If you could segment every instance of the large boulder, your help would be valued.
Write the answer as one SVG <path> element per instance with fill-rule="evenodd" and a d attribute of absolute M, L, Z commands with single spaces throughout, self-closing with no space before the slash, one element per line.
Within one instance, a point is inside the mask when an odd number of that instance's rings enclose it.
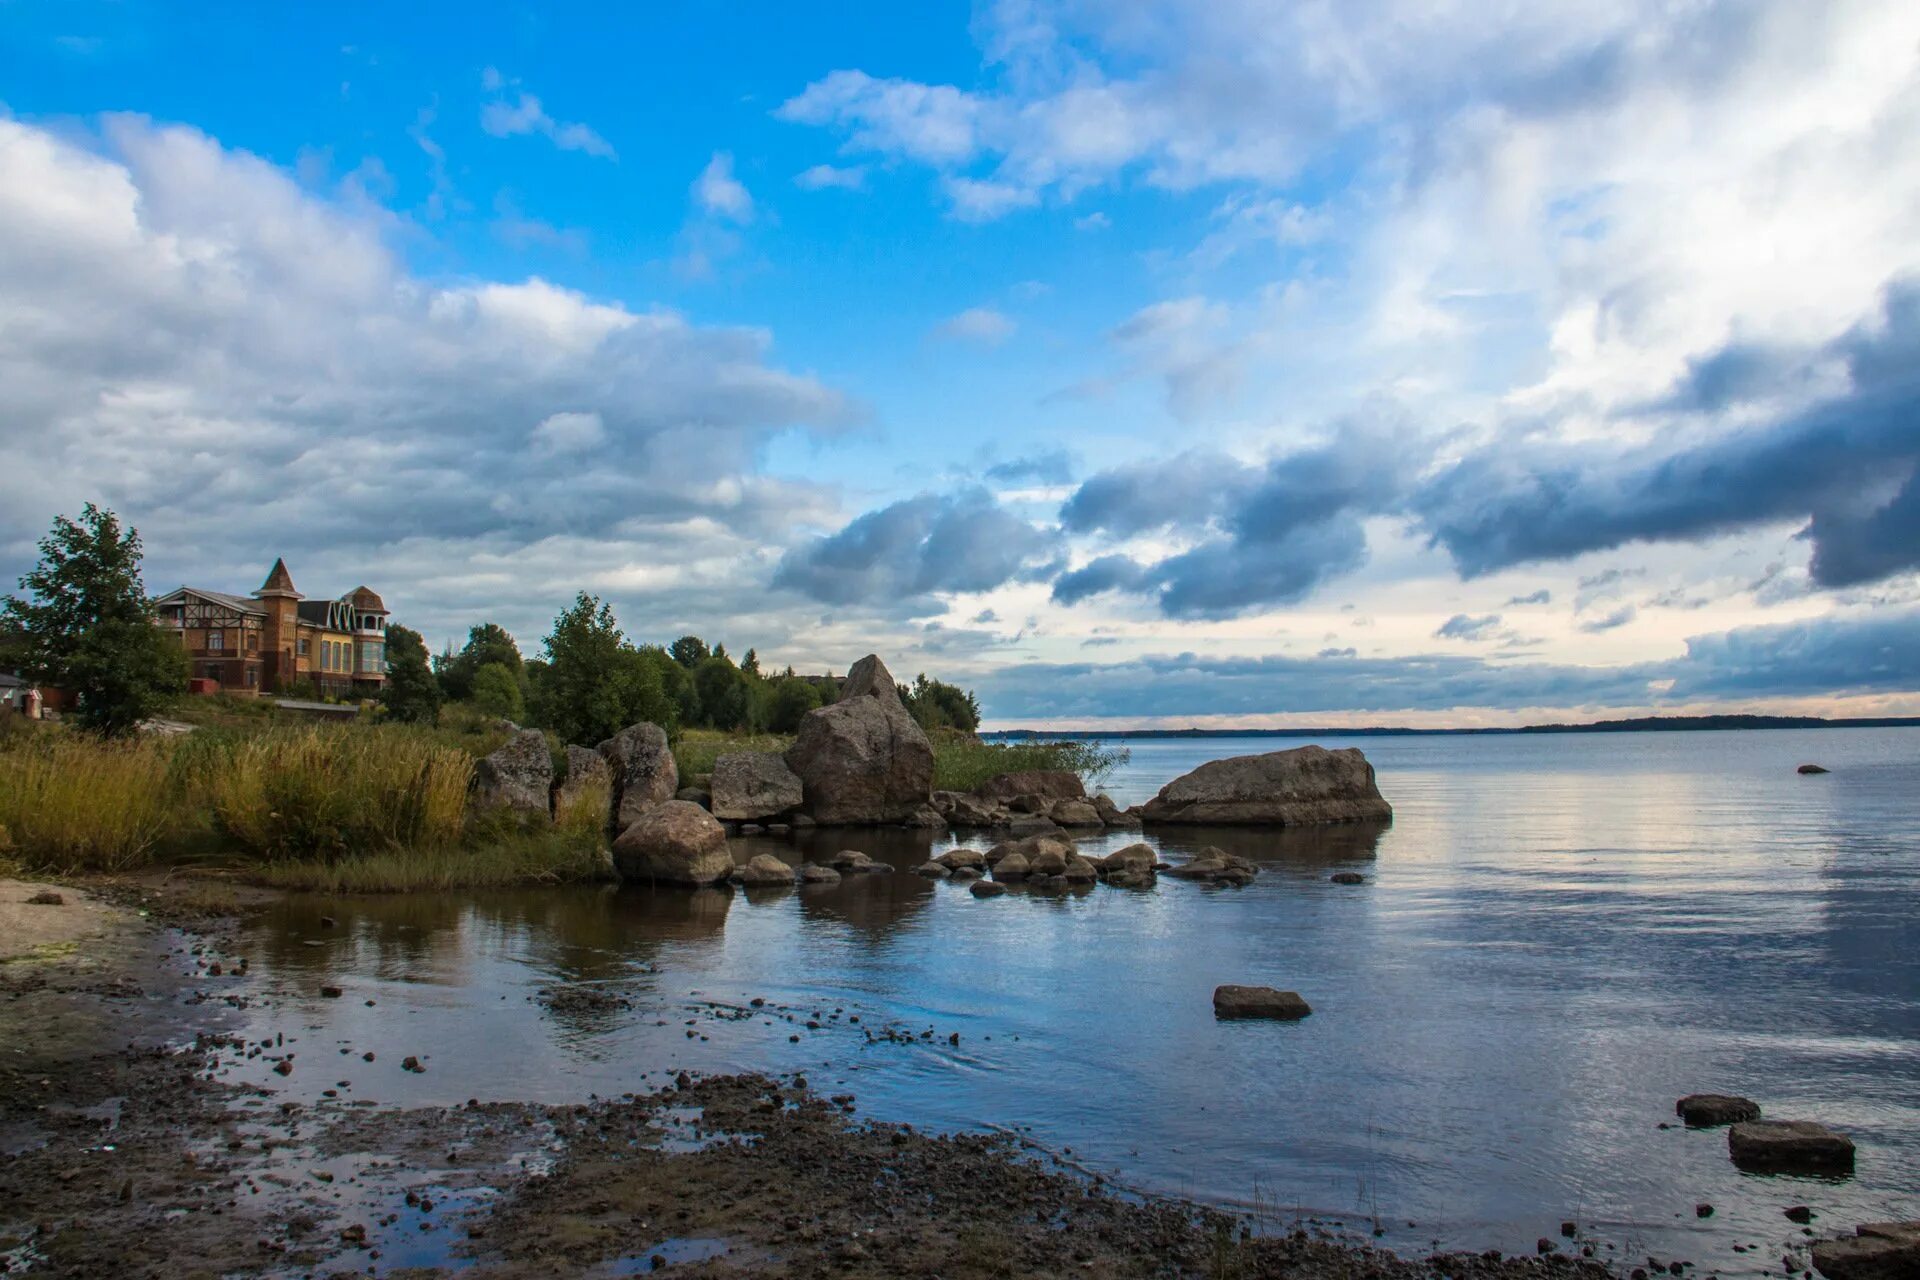
<path fill-rule="evenodd" d="M 1296 1020 L 1312 1013 L 1309 1005 L 1298 993 L 1260 986 L 1223 985 L 1216 988 L 1213 999 L 1216 1017 L 1222 1019 L 1257 1018 Z"/>
<path fill-rule="evenodd" d="M 629 727 L 598 745 L 598 751 L 608 763 L 613 783 L 613 828 L 623 833 L 653 807 L 673 799 L 679 787 L 678 770 L 665 733 L 658 725 L 642 722 Z"/>
<path fill-rule="evenodd" d="M 1858 1226 L 1854 1237 L 1814 1242 L 1811 1247 L 1812 1260 L 1816 1268 L 1830 1280 L 1909 1280 L 1920 1275 L 1920 1221 L 1866 1224 Z"/>
<path fill-rule="evenodd" d="M 1844 1174 L 1852 1172 L 1856 1148 L 1849 1137 L 1815 1122 L 1753 1120 L 1734 1124 L 1728 1131 L 1730 1157 L 1736 1166 L 1754 1171 Z"/>
<path fill-rule="evenodd" d="M 1143 843 L 1136 843 L 1113 852 L 1098 860 L 1097 866 L 1108 872 L 1142 872 L 1152 875 L 1158 863 L 1158 856 L 1153 847 Z"/>
<path fill-rule="evenodd" d="M 550 815 L 552 763 L 546 739 L 539 730 L 520 730 L 502 747 L 476 762 L 473 771 L 470 796 L 475 810 L 506 811 L 520 818 L 544 822 Z"/>
<path fill-rule="evenodd" d="M 1068 770 L 1027 770 L 1000 774 L 975 788 L 975 796 L 1005 804 L 1018 796 L 1033 795 L 1049 801 L 1087 798 L 1080 775 Z"/>
<path fill-rule="evenodd" d="M 734 866 L 722 824 L 704 809 L 687 801 L 667 800 L 651 807 L 616 839 L 612 847 L 615 866 L 624 880 L 700 886 L 724 880 L 732 873 Z"/>
<path fill-rule="evenodd" d="M 1331 750 L 1311 745 L 1289 750 L 1211 761 L 1167 784 L 1142 810 L 1146 822 L 1168 824 L 1286 826 L 1389 819 L 1393 812 L 1377 788 L 1373 768 L 1357 748 Z"/>
<path fill-rule="evenodd" d="M 802 783 L 806 810 L 822 825 L 870 825 L 908 821 L 930 805 L 933 758 L 931 744 L 906 709 L 881 659 L 870 655 L 853 666 L 837 703 L 808 712 L 784 761 Z"/>
<path fill-rule="evenodd" d="M 712 813 L 722 821 L 757 821 L 781 816 L 799 807 L 803 799 L 803 788 L 800 778 L 789 768 L 780 753 L 748 752 L 720 756 L 715 763 L 712 775 L 710 797 Z"/>

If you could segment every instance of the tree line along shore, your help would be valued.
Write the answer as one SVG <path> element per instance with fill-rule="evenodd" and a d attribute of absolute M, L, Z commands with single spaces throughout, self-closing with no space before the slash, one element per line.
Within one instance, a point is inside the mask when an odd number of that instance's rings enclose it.
<path fill-rule="evenodd" d="M 752 648 L 737 662 L 723 645 L 689 635 L 662 646 L 630 641 L 607 603 L 583 592 L 556 619 L 538 658 L 525 657 L 503 626 L 474 625 L 464 646 L 432 657 L 418 634 L 398 624 L 387 628 L 388 679 L 380 700 L 341 720 L 318 721 L 261 698 L 187 695 L 185 651 L 153 620 L 140 575 L 140 535 L 90 504 L 79 519 L 60 518 L 41 545 L 42 559 L 0 611 L 0 665 L 77 694 L 76 708 L 56 724 L 0 713 L 0 866 L 52 873 L 118 872 L 162 863 L 232 869 L 283 887 L 380 890 L 576 880 L 608 875 L 602 799 L 582 796 L 537 830 L 470 801 L 477 764 L 525 727 L 541 731 L 558 770 L 570 745 L 592 746 L 639 722 L 661 726 L 683 779 L 703 779 L 729 751 L 783 751 L 806 714 L 838 698 L 839 679 L 764 670 Z M 899 690 L 903 704 L 933 745 L 935 785 L 960 792 L 1004 771 L 1065 768 L 1091 778 L 1113 763 L 1114 754 L 1084 742 L 985 743 L 976 736 L 980 710 L 971 692 L 923 675 Z"/>

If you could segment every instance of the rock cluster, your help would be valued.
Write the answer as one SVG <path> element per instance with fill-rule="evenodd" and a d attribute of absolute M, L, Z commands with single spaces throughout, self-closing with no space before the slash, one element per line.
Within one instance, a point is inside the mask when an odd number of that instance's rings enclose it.
<path fill-rule="evenodd" d="M 1289 826 L 1391 819 L 1391 807 L 1378 790 L 1372 766 L 1357 748 L 1331 750 L 1311 745 L 1288 750 L 1211 761 L 1169 783 L 1138 812 L 1146 823 L 1233 826 Z"/>
<path fill-rule="evenodd" d="M 1140 818 L 1123 810 L 1105 793 L 1089 797 L 1078 775 L 1068 771 L 1039 770 L 999 774 L 971 792 L 940 791 L 932 793 L 932 807 L 949 825 L 962 828 L 1006 829 L 1014 833 L 1049 830 L 1054 827 L 1089 829 L 1139 827 Z"/>
<path fill-rule="evenodd" d="M 1240 886 L 1250 883 L 1257 874 L 1257 867 L 1245 857 L 1229 853 L 1216 847 L 1209 846 L 1199 850 L 1188 863 L 1166 869 L 1168 874 L 1176 878 Z"/>

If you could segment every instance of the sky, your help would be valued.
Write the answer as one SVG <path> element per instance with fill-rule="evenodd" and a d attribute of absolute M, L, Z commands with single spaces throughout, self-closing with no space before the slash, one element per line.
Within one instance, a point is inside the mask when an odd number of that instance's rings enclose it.
<path fill-rule="evenodd" d="M 0 580 L 24 573 L 53 518 L 94 500 L 140 529 L 150 589 L 253 590 L 279 555 L 309 597 L 370 585 L 436 649 L 483 620 L 508 626 L 530 655 L 577 591 L 602 596 L 641 643 L 693 633 L 804 671 L 841 670 L 866 652 L 976 689 L 990 727 L 1492 725 L 1650 713 L 1920 714 L 1920 8 L 1897 0 L 1209 0 L 1006 0 L 954 3 L 300 6 L 0 1 Z"/>

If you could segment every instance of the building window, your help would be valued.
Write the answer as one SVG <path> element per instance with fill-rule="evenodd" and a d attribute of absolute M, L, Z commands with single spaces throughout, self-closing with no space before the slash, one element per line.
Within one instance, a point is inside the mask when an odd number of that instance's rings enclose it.
<path fill-rule="evenodd" d="M 246 687 L 253 688 L 257 687 L 258 681 L 258 670 L 249 666 L 246 671 Z"/>
<path fill-rule="evenodd" d="M 224 647 L 224 634 L 222 630 L 215 629 L 208 632 L 207 648 L 211 651 L 222 651 Z"/>
<path fill-rule="evenodd" d="M 297 650 L 298 656 L 304 658 L 310 656 L 310 640 L 305 637 L 300 637 L 297 643 Z"/>
<path fill-rule="evenodd" d="M 220 666 L 216 663 L 207 663 L 204 667 L 204 678 L 217 683 L 220 681 Z"/>

